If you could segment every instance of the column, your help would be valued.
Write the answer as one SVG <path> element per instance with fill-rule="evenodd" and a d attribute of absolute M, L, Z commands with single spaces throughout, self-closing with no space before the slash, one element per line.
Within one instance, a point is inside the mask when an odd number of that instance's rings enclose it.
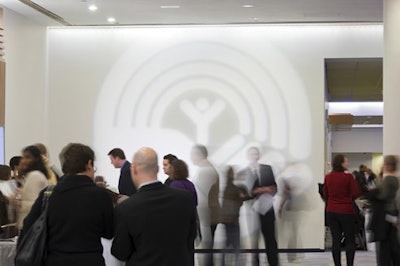
<path fill-rule="evenodd" d="M 395 154 L 400 155 L 400 36 L 399 32 L 400 22 L 400 0 L 384 0 L 384 47 L 383 70 L 383 93 L 384 107 L 383 130 L 383 154 Z"/>

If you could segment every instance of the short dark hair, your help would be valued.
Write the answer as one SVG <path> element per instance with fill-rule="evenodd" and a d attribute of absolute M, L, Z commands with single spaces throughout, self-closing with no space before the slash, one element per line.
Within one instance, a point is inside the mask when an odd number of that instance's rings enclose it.
<path fill-rule="evenodd" d="M 118 148 L 115 148 L 111 150 L 108 154 L 110 157 L 110 155 L 114 157 L 117 157 L 123 160 L 127 159 L 126 158 L 124 153 L 122 149 Z"/>
<path fill-rule="evenodd" d="M 385 165 L 387 170 L 391 172 L 395 172 L 397 170 L 398 158 L 397 156 L 393 155 L 386 155 L 384 158 L 384 165 Z"/>
<path fill-rule="evenodd" d="M 198 150 L 203 157 L 206 158 L 208 157 L 208 152 L 206 146 L 200 144 L 196 144 L 198 145 L 193 146 L 193 148 Z"/>
<path fill-rule="evenodd" d="M 168 161 L 170 164 L 173 160 L 177 160 L 178 159 L 177 156 L 176 156 L 172 154 L 168 154 L 163 157 L 164 160 L 168 160 Z"/>
<path fill-rule="evenodd" d="M 183 160 L 177 159 L 170 162 L 171 165 L 173 170 L 172 171 L 171 175 L 172 179 L 178 180 L 180 179 L 184 179 L 188 178 L 189 174 L 188 167 L 186 163 Z"/>
<path fill-rule="evenodd" d="M 98 175 L 96 176 L 95 176 L 94 180 L 95 184 L 97 182 L 105 182 L 105 178 L 103 176 Z"/>
<path fill-rule="evenodd" d="M 62 170 L 64 174 L 68 175 L 72 175 L 86 171 L 86 166 L 90 160 L 94 163 L 95 157 L 94 151 L 90 147 L 83 144 L 75 143 L 71 143 L 65 146 L 60 154 L 60 158 L 62 165 Z"/>
<path fill-rule="evenodd" d="M 11 158 L 9 162 L 9 164 L 11 168 L 11 169 L 13 172 L 18 165 L 19 165 L 22 158 L 22 156 L 15 156 Z"/>
<path fill-rule="evenodd" d="M 32 145 L 30 145 L 23 149 L 22 153 L 29 153 L 34 159 L 34 160 L 31 165 L 29 165 L 27 169 L 24 169 L 24 173 L 28 173 L 32 171 L 37 170 L 41 172 L 45 175 L 48 180 L 50 177 L 44 161 L 40 151 L 36 146 Z"/>
<path fill-rule="evenodd" d="M 332 171 L 339 172 L 344 172 L 346 170 L 342 165 L 346 158 L 343 154 L 336 154 L 332 160 Z"/>
<path fill-rule="evenodd" d="M 0 165 L 0 180 L 8 180 L 11 175 L 11 168 L 9 166 L 5 165 Z"/>

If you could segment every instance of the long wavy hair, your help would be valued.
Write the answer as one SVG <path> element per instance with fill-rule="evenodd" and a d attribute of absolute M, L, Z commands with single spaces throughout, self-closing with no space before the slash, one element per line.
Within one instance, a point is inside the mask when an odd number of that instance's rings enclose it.
<path fill-rule="evenodd" d="M 27 168 L 28 169 L 24 169 L 24 173 L 25 175 L 30 172 L 36 170 L 41 172 L 45 175 L 47 179 L 49 178 L 49 174 L 42 157 L 40 150 L 35 146 L 31 145 L 23 149 L 22 153 L 29 153 L 33 158 L 33 160 Z"/>

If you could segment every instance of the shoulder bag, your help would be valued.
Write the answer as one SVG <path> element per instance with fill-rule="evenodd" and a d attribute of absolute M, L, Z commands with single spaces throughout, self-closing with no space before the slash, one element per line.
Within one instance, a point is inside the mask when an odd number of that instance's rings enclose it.
<path fill-rule="evenodd" d="M 41 214 L 26 233 L 17 248 L 17 252 L 15 260 L 15 266 L 38 266 L 44 265 L 46 254 L 47 223 L 48 202 L 49 198 L 52 193 L 54 186 L 52 185 L 47 187 L 42 200 L 42 209 Z"/>

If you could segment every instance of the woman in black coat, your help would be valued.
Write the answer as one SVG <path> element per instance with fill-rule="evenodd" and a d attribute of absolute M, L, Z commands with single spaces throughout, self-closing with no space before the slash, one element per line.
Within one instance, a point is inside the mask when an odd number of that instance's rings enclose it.
<path fill-rule="evenodd" d="M 113 236 L 113 206 L 112 201 L 106 190 L 95 185 L 93 181 L 95 169 L 93 164 L 94 158 L 94 152 L 90 147 L 80 144 L 69 144 L 63 150 L 60 156 L 63 171 L 65 175 L 53 190 L 52 194 L 49 199 L 48 212 L 48 232 L 46 265 L 55 265 L 59 266 L 66 265 L 82 266 L 91 265 L 105 265 L 104 260 L 102 255 L 103 249 L 101 242 L 101 236 L 110 240 Z M 44 191 L 42 191 L 33 206 L 31 211 L 24 222 L 23 231 L 20 236 L 21 240 L 24 236 L 24 232 L 26 232 L 40 215 L 42 202 Z"/>

